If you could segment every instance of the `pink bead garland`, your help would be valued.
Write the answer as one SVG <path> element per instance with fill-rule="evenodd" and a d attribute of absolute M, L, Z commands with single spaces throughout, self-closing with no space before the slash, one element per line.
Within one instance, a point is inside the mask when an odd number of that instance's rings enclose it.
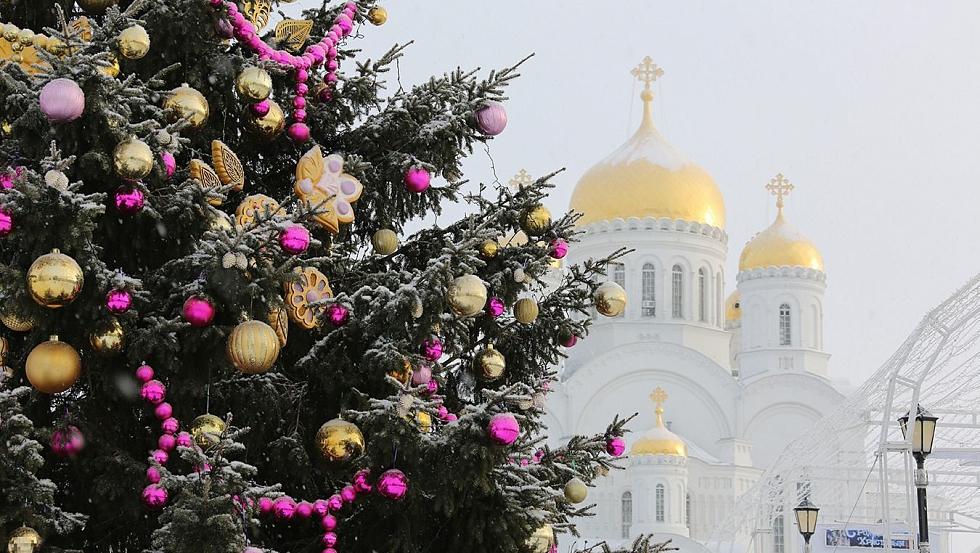
<path fill-rule="evenodd" d="M 353 21 L 358 9 L 357 2 L 348 1 L 327 34 L 318 42 L 307 47 L 301 55 L 295 55 L 285 50 L 275 49 L 262 40 L 256 28 L 239 10 L 235 2 L 228 0 L 208 0 L 211 5 L 216 8 L 224 7 L 234 36 L 239 42 L 258 55 L 260 60 L 276 62 L 284 69 L 294 71 L 295 94 L 291 102 L 294 108 L 293 122 L 286 133 L 299 144 L 310 140 L 310 131 L 305 121 L 307 115 L 305 110 L 306 102 L 305 96 L 309 93 L 309 87 L 306 83 L 310 77 L 310 70 L 325 64 L 327 71 L 323 81 L 330 86 L 338 80 L 336 73 L 339 66 L 336 47 L 340 41 L 349 36 L 353 29 Z M 252 106 L 252 112 L 258 116 L 268 112 L 268 103 L 261 102 Z"/>

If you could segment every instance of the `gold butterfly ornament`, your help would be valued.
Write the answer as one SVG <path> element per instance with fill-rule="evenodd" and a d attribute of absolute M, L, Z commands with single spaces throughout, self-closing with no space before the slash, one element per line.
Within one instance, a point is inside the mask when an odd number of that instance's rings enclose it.
<path fill-rule="evenodd" d="M 340 223 L 350 223 L 354 221 L 354 212 L 351 204 L 362 195 L 363 185 L 354 177 L 343 172 L 344 158 L 337 154 L 332 154 L 324 158 L 319 147 L 315 146 L 301 157 L 297 165 L 294 191 L 300 199 L 316 212 L 314 219 L 319 225 L 333 234 L 338 234 Z"/>
<path fill-rule="evenodd" d="M 309 38 L 313 27 L 313 21 L 309 20 L 304 20 L 284 19 L 277 24 L 274 32 L 277 43 L 281 46 L 294 53 L 301 50 Z"/>

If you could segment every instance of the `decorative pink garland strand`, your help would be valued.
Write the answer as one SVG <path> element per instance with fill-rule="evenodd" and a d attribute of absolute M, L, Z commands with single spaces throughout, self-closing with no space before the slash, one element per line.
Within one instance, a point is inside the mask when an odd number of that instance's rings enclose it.
<path fill-rule="evenodd" d="M 294 141 L 301 143 L 307 142 L 310 138 L 310 131 L 306 123 L 306 96 L 310 90 L 307 84 L 311 70 L 325 64 L 328 70 L 323 81 L 330 87 L 337 81 L 338 60 L 336 46 L 352 32 L 354 18 L 357 13 L 358 5 L 353 1 L 348 1 L 327 34 L 318 42 L 307 47 L 301 55 L 294 55 L 286 51 L 273 48 L 261 39 L 255 26 L 240 12 L 236 3 L 229 0 L 208 0 L 212 7 L 224 7 L 237 40 L 257 54 L 261 60 L 270 60 L 277 63 L 284 69 L 294 71 L 295 95 L 292 100 L 294 111 L 292 116 L 294 121 L 287 132 Z M 268 100 L 252 105 L 253 115 L 262 116 L 269 112 Z M 330 92 L 329 88 L 324 91 L 323 99 L 329 99 Z"/>

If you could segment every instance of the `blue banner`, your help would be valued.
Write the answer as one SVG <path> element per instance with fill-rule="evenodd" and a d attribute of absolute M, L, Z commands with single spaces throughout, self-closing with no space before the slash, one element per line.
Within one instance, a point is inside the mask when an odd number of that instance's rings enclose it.
<path fill-rule="evenodd" d="M 885 539 L 883 535 L 871 530 L 863 529 L 826 529 L 826 546 L 840 546 L 864 548 L 884 548 Z M 891 541 L 893 549 L 912 549 L 911 538 L 906 535 L 899 537 L 892 537 Z"/>

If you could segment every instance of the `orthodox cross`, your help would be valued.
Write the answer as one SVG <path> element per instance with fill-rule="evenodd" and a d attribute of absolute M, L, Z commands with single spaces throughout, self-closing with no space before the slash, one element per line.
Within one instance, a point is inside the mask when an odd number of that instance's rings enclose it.
<path fill-rule="evenodd" d="M 662 388 L 658 386 L 651 394 L 649 397 L 655 404 L 658 412 L 662 412 L 664 403 L 669 397 L 667 393 Z"/>
<path fill-rule="evenodd" d="M 524 169 L 521 169 L 514 177 L 510 179 L 508 183 L 511 189 L 515 191 L 518 191 L 530 185 L 534 180 L 532 176 Z"/>
<path fill-rule="evenodd" d="M 777 208 L 781 211 L 784 205 L 784 197 L 788 195 L 794 189 L 794 185 L 779 172 L 766 186 L 766 189 L 774 196 L 776 197 L 777 203 L 776 201 Z"/>
<path fill-rule="evenodd" d="M 652 83 L 665 73 L 658 65 L 654 64 L 649 56 L 645 56 L 639 65 L 632 69 L 631 73 L 636 79 L 644 84 L 644 90 L 649 90 Z"/>

